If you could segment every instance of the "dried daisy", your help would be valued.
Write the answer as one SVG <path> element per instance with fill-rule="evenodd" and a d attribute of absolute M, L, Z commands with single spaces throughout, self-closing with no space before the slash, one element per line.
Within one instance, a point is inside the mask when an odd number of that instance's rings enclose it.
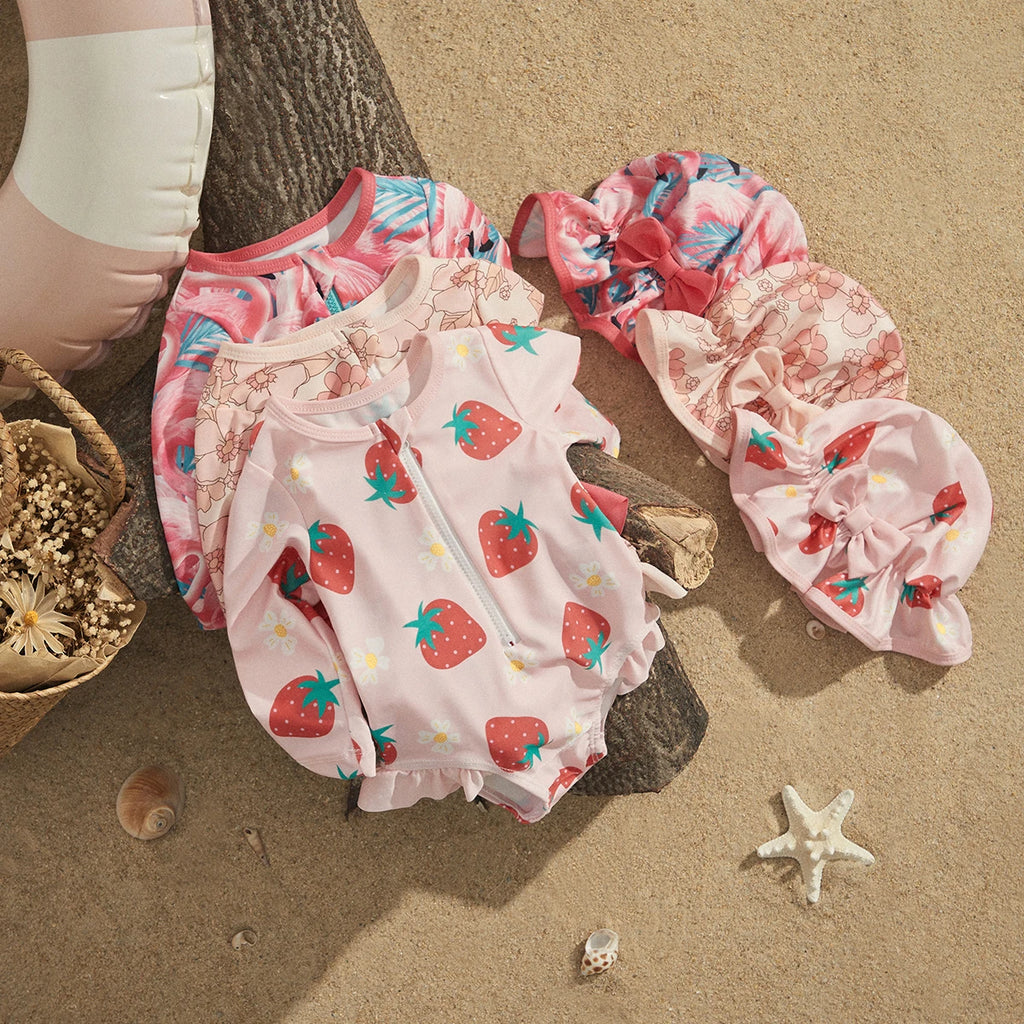
<path fill-rule="evenodd" d="M 74 619 L 55 609 L 60 595 L 55 591 L 47 591 L 38 577 L 34 587 L 27 576 L 22 576 L 18 581 L 8 580 L 0 584 L 0 599 L 12 609 L 5 628 L 6 643 L 19 653 L 37 653 L 45 650 L 54 655 L 64 655 L 64 645 L 56 636 L 75 637 Z"/>

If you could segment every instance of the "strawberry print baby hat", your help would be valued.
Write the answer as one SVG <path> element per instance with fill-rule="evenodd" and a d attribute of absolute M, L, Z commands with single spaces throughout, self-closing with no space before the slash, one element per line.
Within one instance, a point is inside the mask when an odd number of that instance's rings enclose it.
<path fill-rule="evenodd" d="M 839 403 L 875 397 L 905 398 L 909 385 L 902 337 L 889 315 L 860 283 L 821 263 L 799 261 L 773 265 L 740 280 L 711 304 L 702 317 L 681 311 L 642 310 L 636 320 L 636 343 L 640 357 L 657 384 L 665 402 L 713 465 L 726 471 L 733 442 L 733 408 L 744 408 L 758 413 L 778 432 L 795 438 L 817 415 Z"/>
<path fill-rule="evenodd" d="M 562 191 L 532 193 L 522 201 L 508 242 L 514 254 L 529 257 L 548 256 L 564 298 L 580 326 L 601 333 L 622 354 L 635 359 L 634 320 L 644 308 L 681 310 L 700 315 L 712 300 L 739 279 L 771 264 L 808 258 L 806 239 L 801 220 L 787 198 L 750 170 L 720 155 L 691 151 L 661 153 L 638 158 L 597 185 L 589 201 Z"/>
<path fill-rule="evenodd" d="M 983 467 L 954 428 L 939 416 L 909 402 L 878 398 L 835 405 L 810 423 L 799 438 L 787 437 L 756 412 L 735 409 L 735 444 L 729 468 L 731 492 L 755 546 L 790 583 L 815 616 L 840 631 L 849 632 L 872 650 L 901 652 L 941 665 L 958 664 L 971 656 L 972 636 L 969 620 L 956 594 L 980 560 L 991 526 L 992 498 Z"/>

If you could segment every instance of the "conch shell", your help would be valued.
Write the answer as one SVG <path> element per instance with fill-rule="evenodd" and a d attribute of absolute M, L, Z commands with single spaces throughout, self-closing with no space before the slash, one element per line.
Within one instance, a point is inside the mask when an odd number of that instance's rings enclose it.
<path fill-rule="evenodd" d="M 606 972 L 613 966 L 618 957 L 618 949 L 619 937 L 617 933 L 609 929 L 601 929 L 592 933 L 587 940 L 581 966 L 581 974 L 585 977 Z"/>
<path fill-rule="evenodd" d="M 162 836 L 172 828 L 184 805 L 184 787 L 180 778 L 172 771 L 159 765 L 152 765 L 133 772 L 122 784 L 116 800 L 116 810 L 118 819 L 123 828 L 136 839 L 148 840 Z"/>

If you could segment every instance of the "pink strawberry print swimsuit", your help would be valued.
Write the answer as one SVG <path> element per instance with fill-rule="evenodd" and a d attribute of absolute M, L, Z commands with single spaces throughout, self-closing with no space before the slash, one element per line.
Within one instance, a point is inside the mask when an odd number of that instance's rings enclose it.
<path fill-rule="evenodd" d="M 380 811 L 463 790 L 468 800 L 480 795 L 531 822 L 539 818 L 605 751 L 603 724 L 613 699 L 643 682 L 662 643 L 657 607 L 645 599 L 646 568 L 619 534 L 593 515 L 565 458 L 571 438 L 555 412 L 572 389 L 580 349 L 577 337 L 529 328 L 475 327 L 415 336 L 404 361 L 383 379 L 354 394 L 320 403 L 272 398 L 238 483 L 228 524 L 224 597 L 228 631 L 243 692 L 255 716 L 288 753 L 311 770 L 330 776 L 363 776 L 359 806 Z M 600 436 L 588 409 L 578 405 L 580 435 Z"/>
<path fill-rule="evenodd" d="M 216 254 L 191 251 L 169 306 L 160 343 L 152 416 L 152 442 L 155 490 L 165 537 L 182 596 L 204 626 L 220 625 L 220 609 L 201 547 L 196 506 L 195 414 L 213 360 L 222 341 L 259 347 L 329 317 L 370 294 L 402 256 L 417 253 L 441 257 L 479 257 L 511 269 L 510 251 L 498 232 L 471 200 L 450 184 L 409 177 L 388 177 L 356 167 L 324 209 L 303 222 L 271 238 L 231 252 Z"/>

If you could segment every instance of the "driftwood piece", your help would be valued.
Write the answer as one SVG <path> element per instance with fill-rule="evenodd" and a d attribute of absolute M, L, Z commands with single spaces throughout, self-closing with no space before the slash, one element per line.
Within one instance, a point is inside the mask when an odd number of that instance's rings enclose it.
<path fill-rule="evenodd" d="M 717 523 L 711 514 L 661 483 L 590 445 L 578 444 L 569 448 L 569 462 L 577 476 L 586 482 L 599 484 L 628 498 L 630 507 L 622 533 L 642 559 L 674 578 L 687 590 L 696 588 L 706 580 L 713 565 L 713 552 L 718 536 Z"/>

